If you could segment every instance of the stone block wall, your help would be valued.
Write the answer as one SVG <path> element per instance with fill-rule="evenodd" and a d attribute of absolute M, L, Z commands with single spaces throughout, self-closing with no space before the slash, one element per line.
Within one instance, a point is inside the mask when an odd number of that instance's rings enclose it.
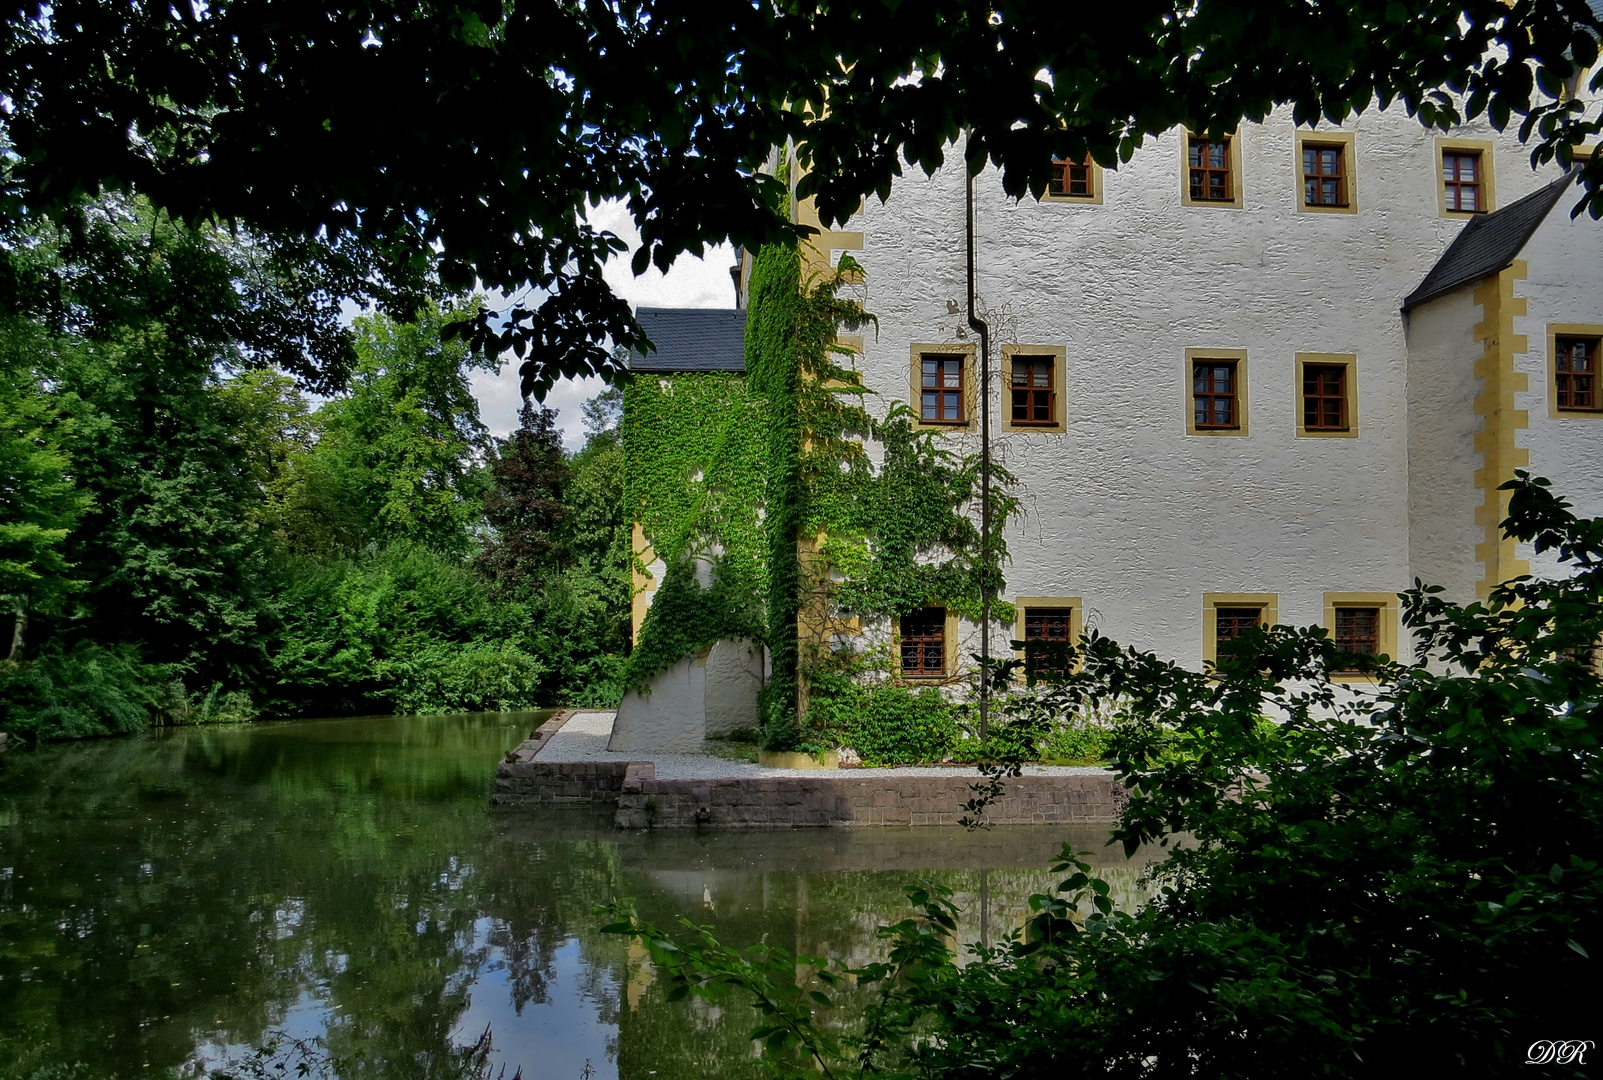
<path fill-rule="evenodd" d="M 971 777 L 898 776 L 877 771 L 864 776 L 729 778 L 702 780 L 658 780 L 650 763 L 631 763 L 618 793 L 616 823 L 623 828 L 755 827 L 824 827 L 957 825 L 964 815 L 963 804 L 973 798 Z M 1027 776 L 1006 782 L 1003 796 L 992 803 L 984 819 L 990 824 L 1108 823 L 1118 818 L 1125 791 L 1109 773 L 1061 776 Z"/>

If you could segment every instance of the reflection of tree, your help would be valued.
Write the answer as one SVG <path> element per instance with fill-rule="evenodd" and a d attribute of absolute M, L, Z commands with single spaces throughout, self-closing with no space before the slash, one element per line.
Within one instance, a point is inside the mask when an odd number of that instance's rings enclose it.
<path fill-rule="evenodd" d="M 514 1008 L 523 1016 L 548 1002 L 558 977 L 616 1037 L 593 1053 L 597 1067 L 612 1057 L 623 1080 L 742 1080 L 759 1075 L 747 1037 L 756 1015 L 739 1001 L 689 1012 L 623 938 L 602 934 L 592 905 L 633 894 L 645 919 L 668 926 L 681 915 L 712 924 L 729 944 L 773 943 L 795 952 L 867 960 L 882 955 L 876 927 L 905 913 L 904 885 L 921 875 L 944 883 L 964 898 L 978 895 L 978 872 L 951 867 L 984 863 L 989 934 L 1005 935 L 1045 877 L 1025 867 L 1046 865 L 1056 844 L 1050 836 L 1004 853 L 1024 832 L 968 839 L 929 831 L 848 836 L 821 830 L 765 834 L 621 834 L 581 812 L 498 819 L 486 813 L 490 762 L 526 730 L 461 717 L 368 724 L 314 724 L 206 731 L 8 755 L 0 781 L 0 866 L 15 869 L 0 885 L 0 1080 L 61 1060 L 84 1059 L 94 1075 L 141 1075 L 183 1065 L 200 1045 L 224 1056 L 328 1008 L 327 1044 L 344 1077 L 453 1077 L 468 1003 L 493 968 L 504 964 Z M 970 902 L 959 936 L 965 943 L 979 937 L 978 905 Z M 523 1062 L 528 1076 L 548 1076 L 541 1062 Z"/>

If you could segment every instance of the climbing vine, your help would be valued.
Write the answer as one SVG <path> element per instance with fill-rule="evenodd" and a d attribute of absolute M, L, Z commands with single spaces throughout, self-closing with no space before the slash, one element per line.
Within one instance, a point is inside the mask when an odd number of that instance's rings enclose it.
<path fill-rule="evenodd" d="M 628 686 L 642 690 L 653 676 L 724 638 L 767 639 L 761 616 L 767 584 L 765 540 L 760 514 L 764 502 L 766 409 L 740 375 L 697 372 L 664 378 L 636 377 L 626 386 L 623 426 L 627 501 L 658 559 L 664 563 L 663 576 L 629 659 Z"/>
<path fill-rule="evenodd" d="M 804 277 L 798 247 L 776 243 L 754 254 L 745 346 L 747 375 L 637 376 L 626 392 L 624 432 L 631 505 L 665 571 L 631 659 L 630 681 L 637 689 L 679 660 L 726 637 L 745 637 L 769 645 L 771 674 L 760 698 L 763 745 L 774 750 L 822 749 L 819 725 L 837 712 L 836 678 L 820 678 L 812 689 L 808 673 L 841 670 L 831 644 L 838 630 L 854 617 L 892 618 L 937 604 L 978 620 L 983 580 L 1000 586 L 1001 528 L 1018 510 L 1006 470 L 992 470 L 993 546 L 985 557 L 976 515 L 980 461 L 952 452 L 938 433 L 917 428 L 906 404 L 896 401 L 880 421 L 869 416 L 855 349 L 838 341 L 840 333 L 876 325 L 857 300 L 842 294 L 862 273 L 848 255 L 831 270 Z M 995 604 L 992 620 L 1011 621 L 1011 606 Z M 868 441 L 882 450 L 877 466 L 868 455 Z"/>

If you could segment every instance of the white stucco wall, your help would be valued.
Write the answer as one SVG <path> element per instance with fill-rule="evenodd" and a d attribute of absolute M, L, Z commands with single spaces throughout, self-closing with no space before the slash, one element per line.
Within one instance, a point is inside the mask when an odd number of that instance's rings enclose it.
<path fill-rule="evenodd" d="M 1550 417 L 1548 324 L 1603 324 L 1603 260 L 1599 256 L 1603 225 L 1585 215 L 1573 221 L 1568 214 L 1576 196 L 1566 195 L 1532 236 L 1522 255 L 1528 266 L 1528 278 L 1515 284 L 1515 294 L 1527 300 L 1527 316 L 1515 318 L 1515 333 L 1527 335 L 1528 351 L 1515 357 L 1516 369 L 1529 375 L 1529 392 L 1516 394 L 1516 407 L 1527 410 L 1529 427 L 1516 433 L 1516 445 L 1529 449 L 1531 473 L 1549 478 L 1557 491 L 1572 503 L 1577 514 L 1593 518 L 1603 513 L 1603 415 Z M 1531 560 L 1533 573 L 1551 572 L 1557 563 L 1552 555 L 1537 556 L 1524 549 L 1519 554 Z"/>
<path fill-rule="evenodd" d="M 1130 164 L 1104 173 L 1101 205 L 1013 202 L 990 172 L 976 179 L 977 283 L 993 331 L 991 391 L 996 457 L 1019 477 L 1026 516 L 1009 529 L 1008 596 L 1082 596 L 1086 626 L 1190 664 L 1200 664 L 1204 592 L 1276 592 L 1282 623 L 1321 623 L 1325 591 L 1398 591 L 1411 585 L 1409 477 L 1409 385 L 1401 299 L 1416 287 L 1463 223 L 1438 216 L 1436 136 L 1395 110 L 1354 118 L 1357 214 L 1299 212 L 1293 126 L 1285 113 L 1241 130 L 1243 208 L 1181 206 L 1181 138 L 1175 132 L 1139 150 Z M 863 231 L 867 308 L 879 318 L 879 333 L 868 337 L 863 367 L 878 410 L 908 396 L 910 344 L 965 340 L 946 302 L 964 298 L 963 178 L 960 166 L 900 181 L 887 207 L 872 199 L 845 229 Z M 1000 345 L 1066 346 L 1068 421 L 1065 433 L 1002 433 Z M 1186 435 L 1186 348 L 1246 349 L 1250 435 Z M 1357 438 L 1297 438 L 1296 352 L 1356 353 L 1360 431 Z M 1476 125 L 1453 135 L 1494 141 L 1497 206 L 1504 206 L 1552 177 L 1533 174 L 1516 139 Z M 977 438 L 952 434 L 954 449 L 976 451 Z M 1003 649 L 1010 633 L 998 631 L 992 648 Z"/>
<path fill-rule="evenodd" d="M 1408 427 L 1409 541 L 1411 573 L 1428 584 L 1442 587 L 1448 600 L 1464 603 L 1476 600 L 1476 585 L 1484 573 L 1483 564 L 1475 559 L 1475 546 L 1486 537 L 1474 514 L 1485 498 L 1473 481 L 1482 459 L 1473 444 L 1485 421 L 1474 412 L 1474 400 L 1483 388 L 1473 369 L 1484 348 L 1474 340 L 1474 327 L 1483 318 L 1481 305 L 1473 302 L 1471 285 L 1415 308 L 1408 317 Z"/>

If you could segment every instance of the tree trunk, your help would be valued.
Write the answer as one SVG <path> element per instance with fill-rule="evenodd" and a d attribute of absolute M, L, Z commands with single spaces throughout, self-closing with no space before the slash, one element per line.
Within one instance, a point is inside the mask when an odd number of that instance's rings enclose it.
<path fill-rule="evenodd" d="M 24 601 L 18 599 L 15 604 L 13 633 L 8 658 L 11 662 L 20 662 L 24 641 L 24 634 L 27 622 L 27 615 Z"/>

